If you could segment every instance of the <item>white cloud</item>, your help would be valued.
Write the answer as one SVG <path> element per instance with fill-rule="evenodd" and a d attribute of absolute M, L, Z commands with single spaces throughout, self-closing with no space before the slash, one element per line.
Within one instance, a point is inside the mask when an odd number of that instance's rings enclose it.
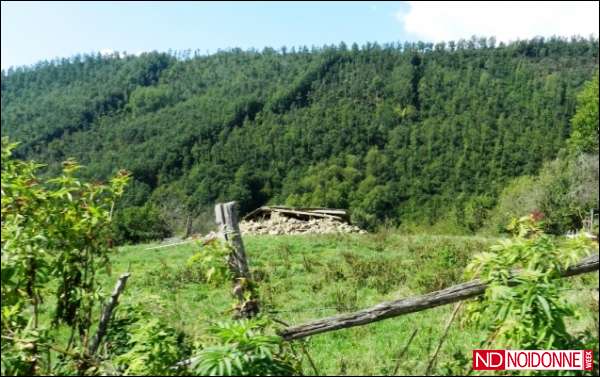
<path fill-rule="evenodd" d="M 409 1 L 410 10 L 396 12 L 396 17 L 404 26 L 406 31 L 421 39 L 432 41 L 467 39 L 473 35 L 490 37 L 495 36 L 498 41 L 507 41 L 542 36 L 548 37 L 553 35 L 564 36 L 580 35 L 586 37 L 592 34 L 598 37 L 599 21 L 599 7 L 597 1 L 529 2 L 451 2 L 435 1 L 427 2 Z"/>

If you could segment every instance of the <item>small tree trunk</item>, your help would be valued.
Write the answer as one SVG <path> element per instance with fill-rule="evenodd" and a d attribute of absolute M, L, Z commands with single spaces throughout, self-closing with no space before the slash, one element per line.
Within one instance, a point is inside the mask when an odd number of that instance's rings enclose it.
<path fill-rule="evenodd" d="M 185 232 L 184 239 L 186 239 L 191 236 L 192 230 L 192 223 L 191 216 L 192 215 L 188 214 L 186 219 Z"/>

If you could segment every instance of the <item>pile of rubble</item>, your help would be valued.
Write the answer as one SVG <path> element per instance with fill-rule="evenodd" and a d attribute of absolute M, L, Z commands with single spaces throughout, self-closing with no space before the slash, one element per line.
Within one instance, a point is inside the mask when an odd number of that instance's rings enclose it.
<path fill-rule="evenodd" d="M 274 211 L 269 218 L 248 219 L 241 221 L 239 225 L 242 235 L 267 235 L 300 234 L 316 234 L 339 233 L 367 233 L 358 227 L 337 219 L 325 217 L 304 219 L 300 219 L 286 216 Z"/>

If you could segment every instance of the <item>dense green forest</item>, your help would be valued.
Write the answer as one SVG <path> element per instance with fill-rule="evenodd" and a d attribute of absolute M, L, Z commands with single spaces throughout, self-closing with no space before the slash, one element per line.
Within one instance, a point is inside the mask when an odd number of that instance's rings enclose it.
<path fill-rule="evenodd" d="M 120 204 L 120 212 L 129 207 L 130 218 L 139 213 L 146 225 L 151 213 L 174 225 L 190 215 L 198 218 L 217 201 L 238 200 L 244 212 L 266 203 L 350 208 L 354 222 L 369 228 L 386 221 L 397 224 L 430 224 L 449 219 L 464 229 L 475 230 L 482 226 L 481 214 L 493 207 L 503 188 L 516 177 L 537 175 L 544 162 L 554 159 L 567 144 L 579 92 L 598 70 L 598 39 L 539 38 L 498 45 L 493 38 L 474 38 L 455 42 L 323 46 L 319 48 L 266 49 L 262 51 L 233 49 L 207 56 L 192 52 L 98 55 L 79 56 L 1 71 L 1 133 L 20 143 L 15 156 L 47 163 L 49 173 L 60 171 L 60 162 L 72 156 L 86 166 L 81 172 L 88 179 L 104 180 L 122 168 L 132 171 L 132 182 Z"/>

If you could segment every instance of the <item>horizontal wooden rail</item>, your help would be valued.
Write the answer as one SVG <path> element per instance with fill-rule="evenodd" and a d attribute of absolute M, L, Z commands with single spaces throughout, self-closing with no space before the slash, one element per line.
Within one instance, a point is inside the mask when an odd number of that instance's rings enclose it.
<path fill-rule="evenodd" d="M 438 291 L 426 294 L 383 303 L 355 312 L 324 318 L 307 323 L 286 328 L 279 333 L 286 340 L 300 339 L 312 335 L 366 324 L 443 305 L 471 298 L 483 294 L 487 288 L 486 284 L 477 279 Z M 586 258 L 562 272 L 560 277 L 567 277 L 599 270 L 599 258 L 597 254 Z M 518 284 L 514 280 L 514 285 Z"/>

